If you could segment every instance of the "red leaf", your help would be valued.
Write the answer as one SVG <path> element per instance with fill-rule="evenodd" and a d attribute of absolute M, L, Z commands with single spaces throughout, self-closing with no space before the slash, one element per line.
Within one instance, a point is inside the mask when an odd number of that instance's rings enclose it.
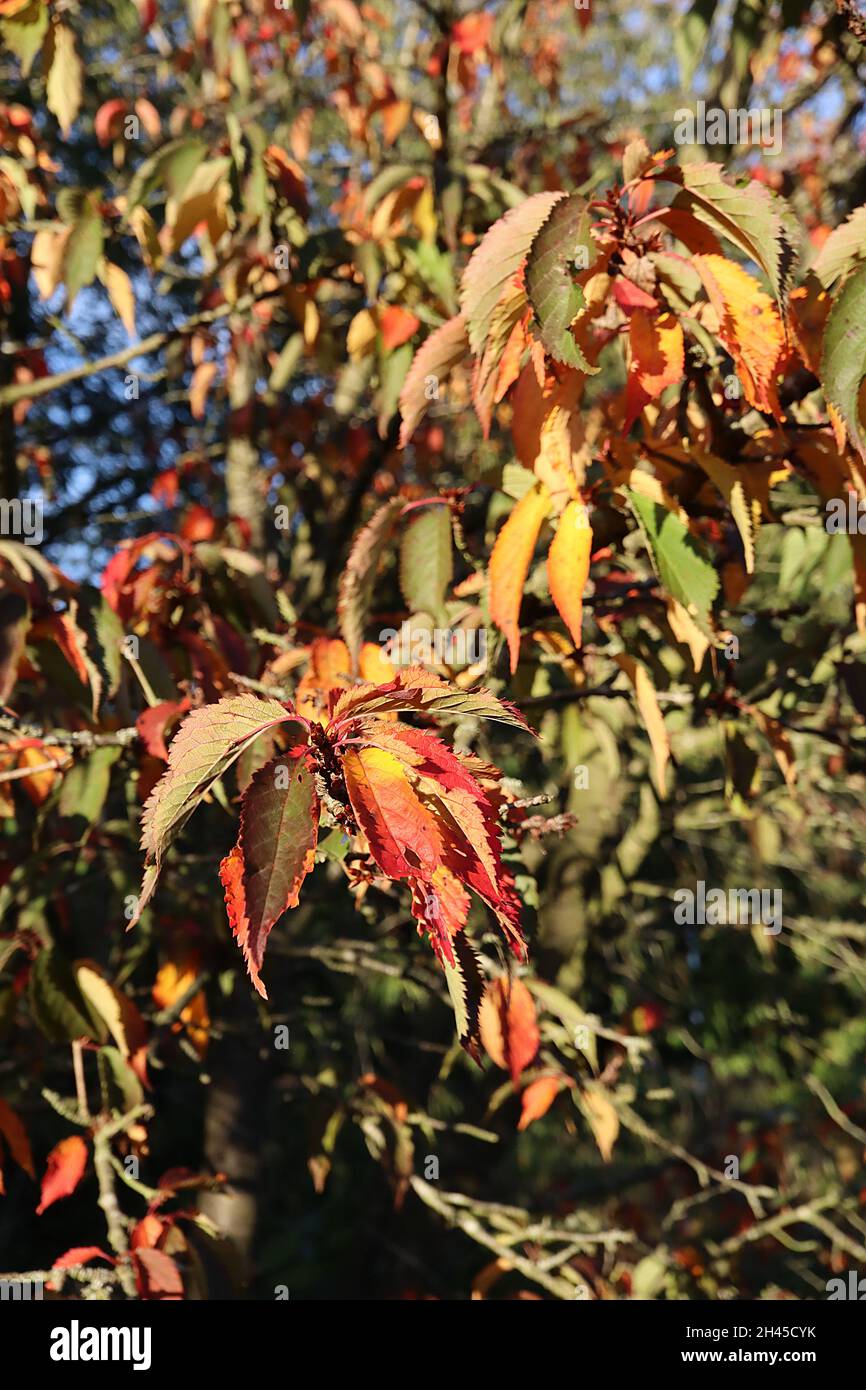
<path fill-rule="evenodd" d="M 75 1247 L 71 1248 L 53 1262 L 52 1269 L 63 1269 L 89 1263 L 92 1259 L 100 1258 L 105 1260 L 112 1265 L 116 1264 L 115 1258 L 104 1251 L 99 1247 L 93 1246 Z"/>
<path fill-rule="evenodd" d="M 614 279 L 613 288 L 614 297 L 621 308 L 627 311 L 638 309 L 658 312 L 658 305 L 654 298 L 626 277 L 618 276 Z"/>
<path fill-rule="evenodd" d="M 94 132 L 100 145 L 107 145 L 120 134 L 122 119 L 128 108 L 125 99 L 116 98 L 105 102 L 99 107 L 94 118 Z"/>
<path fill-rule="evenodd" d="M 41 1201 L 36 1210 L 37 1214 L 43 1214 L 45 1210 L 55 1202 L 72 1194 L 82 1179 L 87 1165 L 88 1153 L 87 1145 L 81 1136 L 73 1136 L 57 1144 L 48 1156 L 46 1173 L 42 1182 Z"/>
<path fill-rule="evenodd" d="M 471 55 L 484 49 L 488 46 L 493 26 L 494 18 L 491 13 L 483 11 L 477 13 L 466 15 L 454 24 L 451 33 L 451 40 L 463 55 Z"/>
<path fill-rule="evenodd" d="M 180 701 L 163 701 L 143 711 L 136 719 L 136 727 L 149 755 L 168 762 L 168 752 L 165 742 L 165 732 L 168 726 L 180 716 L 190 709 L 190 699 L 186 697 Z"/>

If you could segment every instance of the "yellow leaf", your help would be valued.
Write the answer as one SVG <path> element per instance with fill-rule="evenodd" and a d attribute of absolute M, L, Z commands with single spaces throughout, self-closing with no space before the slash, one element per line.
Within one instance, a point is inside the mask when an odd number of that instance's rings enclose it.
<path fill-rule="evenodd" d="M 371 310 L 365 308 L 359 311 L 352 320 L 349 326 L 347 334 L 347 348 L 350 360 L 357 361 L 370 354 L 374 347 L 378 333 L 378 322 Z"/>
<path fill-rule="evenodd" d="M 551 597 L 571 636 L 576 648 L 581 647 L 583 596 L 589 574 L 593 537 L 585 506 L 582 502 L 570 501 L 561 516 L 548 554 L 547 567 L 548 581 Z"/>
<path fill-rule="evenodd" d="M 657 788 L 662 800 L 666 795 L 666 771 L 670 756 L 670 742 L 653 683 L 645 667 L 625 653 L 614 654 L 614 659 L 628 677 L 634 687 L 638 707 L 649 736 L 654 758 Z"/>
<path fill-rule="evenodd" d="M 112 305 L 130 337 L 136 338 L 135 302 L 132 284 L 129 277 L 121 267 L 103 258 L 98 271 L 99 278 L 105 286 Z"/>
<path fill-rule="evenodd" d="M 580 1102 L 581 1108 L 589 1123 L 604 1162 L 609 1162 L 620 1128 L 619 1117 L 612 1103 L 602 1090 L 587 1088 L 580 1093 Z"/>
<path fill-rule="evenodd" d="M 666 602 L 668 622 L 675 639 L 679 643 L 688 646 L 692 657 L 694 671 L 698 673 L 710 644 L 708 638 L 700 628 L 686 608 L 672 597 L 668 595 Z"/>
<path fill-rule="evenodd" d="M 517 504 L 498 534 L 491 556 L 489 568 L 489 604 L 491 619 L 505 635 L 508 643 L 511 673 L 516 671 L 520 645 L 519 614 L 524 586 L 540 529 L 549 511 L 550 499 L 547 489 L 541 483 L 525 494 Z"/>
<path fill-rule="evenodd" d="M 68 136 L 81 105 L 83 86 L 83 67 L 75 46 L 74 33 L 65 23 L 57 22 L 51 31 L 52 39 L 52 59 L 46 86 L 46 101 L 48 108 L 57 118 L 64 136 Z"/>
<path fill-rule="evenodd" d="M 782 724 L 755 706 L 749 706 L 748 708 L 758 727 L 771 746 L 775 759 L 789 790 L 794 790 L 797 775 L 794 751 L 792 741 Z"/>
<path fill-rule="evenodd" d="M 31 249 L 31 269 L 42 300 L 49 299 L 62 281 L 63 266 L 66 247 L 72 227 L 59 227 L 56 231 L 50 228 L 40 230 L 35 234 Z"/>

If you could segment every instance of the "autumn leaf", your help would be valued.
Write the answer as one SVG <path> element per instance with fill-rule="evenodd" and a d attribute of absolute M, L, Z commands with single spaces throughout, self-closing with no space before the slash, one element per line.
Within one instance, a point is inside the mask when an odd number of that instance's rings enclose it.
<path fill-rule="evenodd" d="M 29 1176 L 35 1180 L 35 1174 L 30 1143 L 23 1123 L 14 1110 L 0 1097 L 0 1196 L 5 1193 L 3 1173 L 3 1140 L 5 1142 L 13 1159 Z"/>
<path fill-rule="evenodd" d="M 717 236 L 724 236 L 759 265 L 767 276 L 777 304 L 784 312 L 794 253 L 790 232 L 791 212 L 787 204 L 757 180 L 734 184 L 727 181 L 719 165 L 714 162 L 698 163 L 666 167 L 659 177 L 683 186 L 682 204 Z"/>
<path fill-rule="evenodd" d="M 719 320 L 719 338 L 733 358 L 748 403 L 781 419 L 783 412 L 778 399 L 778 381 L 786 348 L 784 328 L 773 302 L 761 289 L 757 281 L 741 267 L 721 256 L 694 256 L 693 262 L 700 275 Z"/>
<path fill-rule="evenodd" d="M 40 1215 L 57 1201 L 70 1195 L 75 1191 L 84 1175 L 87 1164 L 88 1154 L 87 1144 L 83 1138 L 76 1135 L 66 1139 L 57 1144 L 48 1156 L 46 1172 L 42 1182 L 40 1203 L 35 1212 Z"/>
<path fill-rule="evenodd" d="M 467 903 L 451 882 L 454 877 L 478 895 L 494 913 L 515 956 L 523 961 L 527 954 L 520 924 L 520 903 L 502 861 L 502 843 L 495 808 L 467 763 L 433 735 L 399 725 L 363 724 L 359 734 L 360 740 L 392 754 L 401 762 L 415 792 L 436 817 L 443 842 L 443 861 L 448 873 L 433 886 L 440 905 L 433 910 L 449 925 L 465 923 Z"/>
<path fill-rule="evenodd" d="M 245 694 L 228 698 L 190 713 L 182 723 L 171 744 L 168 767 L 146 802 L 142 823 L 141 848 L 146 851 L 145 872 L 140 895 L 130 927 L 135 925 L 156 887 L 165 851 L 209 790 L 248 746 L 264 732 L 295 717 L 292 710 L 276 701 Z"/>
<path fill-rule="evenodd" d="M 49 32 L 51 36 L 49 51 L 51 55 L 46 85 L 46 103 L 50 111 L 56 116 L 64 137 L 68 136 L 81 106 L 83 90 L 84 69 L 76 47 L 75 37 L 70 27 L 62 22 L 56 22 Z"/>
<path fill-rule="evenodd" d="M 520 646 L 519 614 L 525 583 L 539 534 L 550 508 L 550 496 L 545 486 L 539 484 L 521 498 L 499 532 L 491 555 L 489 567 L 489 604 L 491 619 L 504 633 L 508 644 L 511 673 L 516 672 Z"/>
<path fill-rule="evenodd" d="M 454 369 L 468 354 L 469 348 L 464 318 L 461 314 L 446 321 L 427 338 L 415 355 L 400 392 L 399 405 L 402 420 L 399 440 L 400 448 L 405 447 L 430 405 L 431 401 L 438 400 L 440 387 Z"/>
<path fill-rule="evenodd" d="M 114 262 L 104 259 L 97 271 L 98 276 L 105 286 L 112 305 L 131 339 L 136 337 L 135 301 L 132 283 L 126 272 Z"/>
<path fill-rule="evenodd" d="M 590 269 L 596 258 L 596 252 L 590 229 L 590 216 L 585 200 L 575 194 L 556 201 L 531 243 L 526 266 L 527 295 L 535 313 L 542 343 L 554 360 L 591 375 L 600 370 L 589 363 L 569 330 L 572 322 L 585 308 L 584 293 L 575 280 L 575 260 L 579 252 L 583 252 L 577 273 Z"/>
<path fill-rule="evenodd" d="M 593 538 L 585 504 L 577 501 L 570 501 L 561 515 L 548 553 L 547 566 L 548 581 L 551 597 L 571 636 L 576 648 L 582 645 L 582 621 L 583 597 L 589 575 Z"/>
<path fill-rule="evenodd" d="M 384 348 L 388 351 L 394 350 L 410 340 L 420 326 L 420 320 L 413 314 L 400 306 L 392 306 L 382 308 L 379 318 L 379 328 Z"/>
<path fill-rule="evenodd" d="M 488 985 L 480 1010 L 480 1033 L 482 1044 L 493 1062 L 510 1073 L 513 1082 L 516 1086 L 521 1073 L 535 1057 L 540 1041 L 535 1006 L 531 993 L 521 979 L 501 977 Z"/>
<path fill-rule="evenodd" d="M 201 958 L 195 950 L 176 948 L 171 955 L 159 968 L 151 992 L 153 1000 L 159 1010 L 169 1010 L 190 991 L 201 973 Z M 192 995 L 179 1014 L 179 1020 L 172 1025 L 173 1031 L 180 1032 L 185 1029 L 190 1042 L 202 1058 L 207 1052 L 211 1022 L 204 988 L 198 990 Z"/>
<path fill-rule="evenodd" d="M 586 1086 L 578 1093 L 580 1106 L 589 1124 L 604 1162 L 609 1162 L 620 1130 L 619 1116 L 614 1106 L 602 1088 L 598 1086 Z"/>
<path fill-rule="evenodd" d="M 415 665 L 400 670 L 392 681 L 379 685 L 361 684 L 341 695 L 334 708 L 328 731 L 333 738 L 340 739 L 342 727 L 358 716 L 378 715 L 387 712 L 414 712 L 440 718 L 457 719 L 467 717 L 485 718 L 527 731 L 529 727 L 517 708 L 509 702 L 501 700 L 485 689 L 464 691 L 433 673 Z"/>
<path fill-rule="evenodd" d="M 136 1282 L 139 1298 L 145 1301 L 173 1301 L 182 1299 L 184 1295 L 183 1279 L 177 1264 L 174 1259 L 162 1250 L 143 1247 L 133 1251 L 132 1258 L 136 1276 Z"/>
<path fill-rule="evenodd" d="M 460 295 L 461 313 L 467 329 L 469 345 L 474 355 L 480 355 L 487 338 L 492 314 L 508 282 L 526 259 L 534 237 L 547 218 L 555 203 L 566 195 L 560 193 L 537 193 L 507 213 L 490 228 L 474 252 L 462 277 Z"/>
<path fill-rule="evenodd" d="M 526 1086 L 521 1095 L 521 1114 L 517 1127 L 519 1131 L 524 1131 L 536 1120 L 543 1117 L 548 1111 L 559 1093 L 566 1087 L 575 1085 L 572 1079 L 563 1075 L 551 1075 L 538 1078 Z"/>
<path fill-rule="evenodd" d="M 667 795 L 666 772 L 671 753 L 669 737 L 653 683 L 644 665 L 625 653 L 615 653 L 613 658 L 625 673 L 634 687 L 637 704 L 650 739 L 654 760 L 657 790 L 662 799 Z"/>
<path fill-rule="evenodd" d="M 319 805 L 306 745 L 289 750 L 261 768 L 253 777 L 243 797 L 240 834 L 235 847 L 221 865 L 220 876 L 224 887 L 230 924 L 244 956 L 252 982 L 263 999 L 268 996 L 259 976 L 269 933 L 287 908 L 297 906 L 301 885 L 314 864 L 319 820 Z"/>
<path fill-rule="evenodd" d="M 377 510 L 355 537 L 345 566 L 340 577 L 337 601 L 337 610 L 341 631 L 351 658 L 350 675 L 356 674 L 367 611 L 379 563 L 390 538 L 394 523 L 404 504 L 400 499 L 392 499 Z"/>
<path fill-rule="evenodd" d="M 684 340 L 682 328 L 673 314 L 651 314 L 644 310 L 634 309 L 629 320 L 630 359 L 626 390 L 625 413 L 623 427 L 625 434 L 648 402 L 659 398 L 666 387 L 682 382 L 684 373 Z"/>

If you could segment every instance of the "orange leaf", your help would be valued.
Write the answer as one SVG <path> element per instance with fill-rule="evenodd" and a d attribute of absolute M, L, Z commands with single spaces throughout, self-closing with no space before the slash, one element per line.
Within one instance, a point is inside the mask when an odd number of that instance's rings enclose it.
<path fill-rule="evenodd" d="M 443 860 L 442 836 L 438 824 L 417 796 L 400 761 L 393 753 L 379 748 L 346 749 L 342 761 L 348 794 L 358 822 L 369 840 L 371 852 L 382 871 L 390 878 L 427 878 Z"/>
<path fill-rule="evenodd" d="M 207 360 L 200 363 L 195 369 L 192 376 L 189 395 L 191 412 L 194 419 L 202 419 L 204 415 L 208 396 L 211 386 L 218 372 L 218 364 L 214 361 Z"/>
<path fill-rule="evenodd" d="M 783 325 L 772 299 L 764 293 L 756 279 L 738 265 L 719 255 L 697 255 L 693 261 L 719 319 L 718 337 L 734 360 L 746 399 L 756 409 L 772 413 L 779 419 L 783 413 L 777 396 L 778 380 L 786 348 Z"/>
<path fill-rule="evenodd" d="M 36 1210 L 37 1214 L 41 1214 L 56 1201 L 68 1196 L 74 1192 L 83 1177 L 87 1165 L 88 1151 L 84 1138 L 76 1135 L 60 1142 L 48 1155 L 47 1168 L 42 1184 L 40 1203 Z"/>
<path fill-rule="evenodd" d="M 490 591 L 489 602 L 491 619 L 504 633 L 508 642 L 511 673 L 516 671 L 520 648 L 519 612 L 525 583 L 540 529 L 549 511 L 550 499 L 547 489 L 539 484 L 526 493 L 513 510 L 498 535 L 491 556 L 489 568 Z"/>
<path fill-rule="evenodd" d="M 593 535 L 583 502 L 570 501 L 561 516 L 548 555 L 547 565 L 548 581 L 551 597 L 571 636 L 576 648 L 581 647 L 583 595 L 589 574 Z"/>
<path fill-rule="evenodd" d="M 383 345 L 388 352 L 406 343 L 415 333 L 420 325 L 420 320 L 412 313 L 399 306 L 388 306 L 380 312 L 380 329 Z"/>
<path fill-rule="evenodd" d="M 540 1078 L 527 1086 L 522 1093 L 521 1102 L 522 1109 L 517 1128 L 522 1132 L 532 1123 L 546 1114 L 559 1092 L 567 1085 L 573 1085 L 572 1079 L 559 1075 L 554 1075 Z"/>
<path fill-rule="evenodd" d="M 62 748 L 46 745 L 38 745 L 34 743 L 20 748 L 18 755 L 18 767 L 38 767 L 42 770 L 22 779 L 23 788 L 33 804 L 39 806 L 47 799 L 61 771 L 69 762 L 68 754 Z M 46 763 L 57 763 L 58 773 L 46 768 Z"/>
<path fill-rule="evenodd" d="M 200 959 L 197 952 L 191 951 L 185 954 L 175 955 L 159 968 L 152 990 L 153 1002 L 161 1009 L 169 1008 L 188 991 L 200 973 Z M 210 1022 L 205 991 L 200 989 L 190 1000 L 180 1014 L 180 1022 L 174 1025 L 174 1030 L 179 1031 L 182 1025 L 186 1025 L 189 1040 L 202 1058 L 207 1050 Z"/>
<path fill-rule="evenodd" d="M 682 380 L 684 371 L 684 339 L 682 329 L 677 319 L 670 312 L 657 316 L 636 308 L 630 317 L 629 336 L 631 358 L 627 383 L 624 428 L 626 433 L 647 402 L 658 398 L 665 388 Z"/>
<path fill-rule="evenodd" d="M 462 54 L 469 56 L 486 48 L 490 40 L 495 16 L 488 12 L 480 11 L 466 15 L 454 23 L 451 33 L 451 40 L 459 49 Z"/>
<path fill-rule="evenodd" d="M 5 1139 L 14 1160 L 31 1178 L 35 1179 L 35 1175 L 30 1144 L 24 1125 L 18 1116 L 4 1100 L 0 1099 L 0 1136 Z M 0 1196 L 5 1192 L 2 1169 L 2 1144 L 0 1144 Z"/>
<path fill-rule="evenodd" d="M 540 1040 L 533 998 L 528 988 L 520 979 L 501 977 L 488 985 L 479 1013 L 480 1035 L 485 1049 L 495 1064 L 510 1072 L 512 1080 L 517 1085 L 520 1074 L 536 1055 Z"/>

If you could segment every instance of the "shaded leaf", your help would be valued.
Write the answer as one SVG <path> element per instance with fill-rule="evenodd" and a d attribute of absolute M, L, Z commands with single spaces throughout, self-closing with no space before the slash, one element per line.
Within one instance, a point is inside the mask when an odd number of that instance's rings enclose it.
<path fill-rule="evenodd" d="M 590 230 L 590 219 L 585 200 L 576 195 L 570 195 L 557 201 L 532 241 L 526 265 L 526 290 L 540 329 L 541 342 L 555 360 L 592 375 L 599 370 L 588 363 L 570 331 L 570 325 L 585 307 L 584 291 L 575 282 L 575 258 L 579 249 L 585 253 L 579 269 L 589 269 L 597 256 Z"/>
<path fill-rule="evenodd" d="M 402 592 L 410 611 L 427 613 L 437 620 L 442 617 L 445 595 L 453 580 L 452 528 L 449 508 L 445 505 L 429 506 L 414 515 L 404 533 L 400 553 L 400 583 Z"/>
<path fill-rule="evenodd" d="M 251 980 L 263 998 L 268 998 L 260 974 L 268 936 L 273 926 L 288 908 L 297 906 L 301 885 L 314 863 L 319 821 L 319 802 L 305 747 L 296 748 L 266 764 L 255 774 L 243 798 L 239 841 L 221 866 L 220 875 L 226 891 L 226 902 L 231 926 L 246 961 Z"/>

